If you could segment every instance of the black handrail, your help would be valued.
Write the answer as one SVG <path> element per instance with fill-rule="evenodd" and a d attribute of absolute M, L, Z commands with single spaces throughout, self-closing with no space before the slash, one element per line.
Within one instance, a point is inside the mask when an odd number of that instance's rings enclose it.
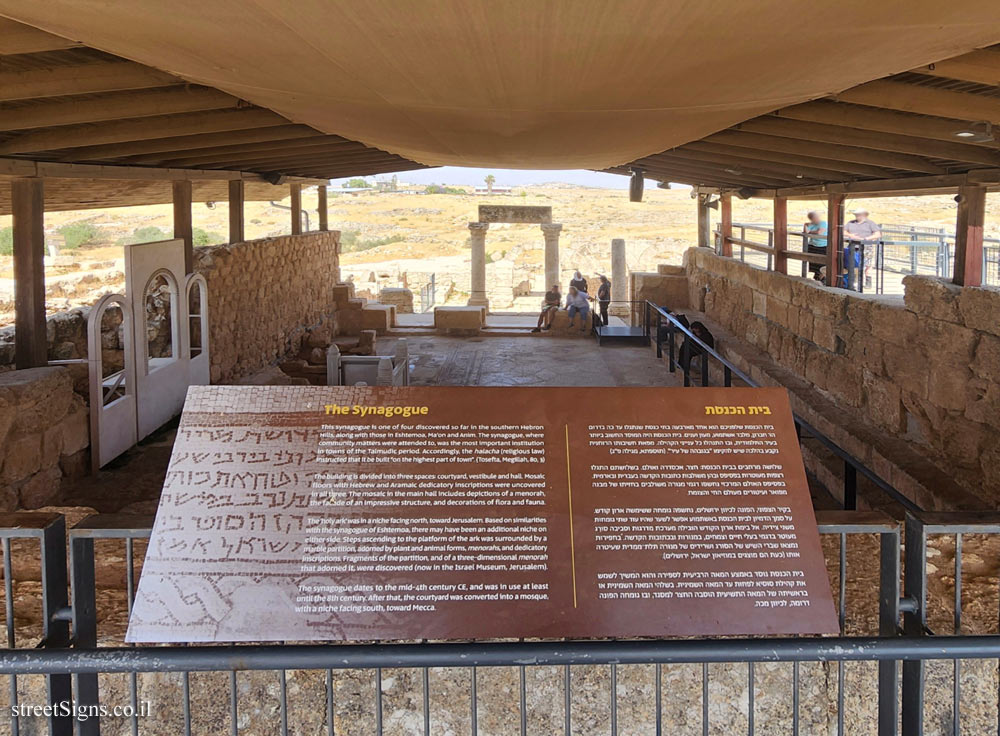
<path fill-rule="evenodd" d="M 709 386 L 708 356 L 716 360 L 724 367 L 724 386 L 731 387 L 733 375 L 752 388 L 761 386 L 714 349 L 695 335 L 667 310 L 647 300 L 645 314 L 647 334 L 651 325 L 651 313 L 656 315 L 656 350 L 658 358 L 662 358 L 663 322 L 667 323 L 668 364 L 670 372 L 675 372 L 678 362 L 675 358 L 675 336 L 679 330 L 685 337 L 680 364 L 684 375 L 684 386 L 690 386 L 690 359 L 685 360 L 683 352 L 692 343 L 701 349 L 703 357 L 701 361 L 701 386 Z M 857 478 L 858 472 L 873 483 L 884 493 L 910 512 L 919 512 L 924 510 L 856 458 L 818 430 L 803 418 L 793 412 L 797 433 L 801 439 L 803 429 L 844 462 L 844 509 L 857 510 Z"/>

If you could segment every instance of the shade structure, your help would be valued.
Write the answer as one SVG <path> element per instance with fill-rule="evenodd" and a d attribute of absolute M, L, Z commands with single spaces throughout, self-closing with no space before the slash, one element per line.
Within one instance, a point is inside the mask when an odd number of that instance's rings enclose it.
<path fill-rule="evenodd" d="M 992 0 L 818 0 L 809 3 L 682 0 L 514 0 L 488 3 L 469 0 L 297 0 L 131 0 L 125 4 L 87 0 L 48 0 L 44 3 L 0 0 L 0 14 L 76 41 L 228 93 L 329 134 L 339 135 L 427 165 L 468 165 L 543 168 L 614 167 L 711 134 L 746 119 L 1000 41 L 1000 4 Z"/>

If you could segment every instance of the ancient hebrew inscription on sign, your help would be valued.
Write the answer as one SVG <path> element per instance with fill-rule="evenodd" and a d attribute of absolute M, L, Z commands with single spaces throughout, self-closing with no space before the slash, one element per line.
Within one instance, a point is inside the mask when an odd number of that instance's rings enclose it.
<path fill-rule="evenodd" d="M 479 205 L 478 209 L 479 215 L 479 222 L 490 223 L 544 224 L 552 223 L 552 208 L 548 206 L 504 205 Z"/>
<path fill-rule="evenodd" d="M 835 633 L 838 627 L 787 396 L 781 389 L 743 389 L 207 386 L 189 389 L 129 626 L 130 642 L 268 641 Z"/>

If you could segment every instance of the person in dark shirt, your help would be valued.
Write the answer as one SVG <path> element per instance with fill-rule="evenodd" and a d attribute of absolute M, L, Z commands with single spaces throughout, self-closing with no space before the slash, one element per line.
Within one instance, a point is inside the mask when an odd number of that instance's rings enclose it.
<path fill-rule="evenodd" d="M 607 277 L 599 274 L 600 284 L 597 291 L 597 297 L 599 308 L 599 320 L 601 324 L 605 326 L 609 324 L 609 318 L 608 311 L 611 300 L 611 283 Z"/>
<path fill-rule="evenodd" d="M 546 292 L 543 301 L 541 310 L 536 327 L 531 331 L 536 333 L 551 328 L 552 321 L 561 304 L 561 296 L 559 284 L 554 284 L 550 291 Z"/>
<path fill-rule="evenodd" d="M 574 278 L 570 281 L 570 287 L 575 287 L 580 292 L 588 293 L 588 283 L 583 277 L 580 271 L 576 270 L 574 274 Z"/>
<path fill-rule="evenodd" d="M 680 364 L 684 370 L 690 370 L 691 361 L 696 356 L 700 356 L 703 361 L 707 359 L 706 351 L 702 346 L 685 336 L 680 352 Z M 710 348 L 714 348 L 714 337 L 704 324 L 699 321 L 691 322 L 690 330 L 693 335 Z"/>

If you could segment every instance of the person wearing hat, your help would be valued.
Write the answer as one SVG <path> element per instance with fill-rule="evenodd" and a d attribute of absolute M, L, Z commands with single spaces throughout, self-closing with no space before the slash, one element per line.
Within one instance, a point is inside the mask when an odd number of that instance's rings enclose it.
<path fill-rule="evenodd" d="M 611 283 L 605 274 L 599 274 L 600 284 L 597 291 L 597 300 L 600 312 L 598 318 L 601 324 L 605 326 L 609 325 L 609 317 L 608 312 L 611 299 Z"/>
<path fill-rule="evenodd" d="M 882 235 L 879 225 L 869 219 L 869 213 L 866 209 L 860 208 L 853 211 L 854 219 L 845 225 L 845 237 L 853 250 L 855 245 L 863 245 L 867 248 L 881 240 Z M 855 268 L 860 269 L 862 262 L 860 250 L 854 250 Z M 871 259 L 865 258 L 864 273 L 867 286 L 869 281 L 868 271 Z M 846 251 L 845 251 L 844 266 L 846 270 L 848 264 Z"/>
<path fill-rule="evenodd" d="M 808 212 L 808 220 L 803 226 L 803 232 L 809 236 L 806 240 L 806 251 L 812 254 L 825 255 L 827 251 L 827 237 L 828 225 L 818 210 Z M 809 272 L 813 274 L 813 279 L 818 279 L 823 263 L 809 263 Z"/>

